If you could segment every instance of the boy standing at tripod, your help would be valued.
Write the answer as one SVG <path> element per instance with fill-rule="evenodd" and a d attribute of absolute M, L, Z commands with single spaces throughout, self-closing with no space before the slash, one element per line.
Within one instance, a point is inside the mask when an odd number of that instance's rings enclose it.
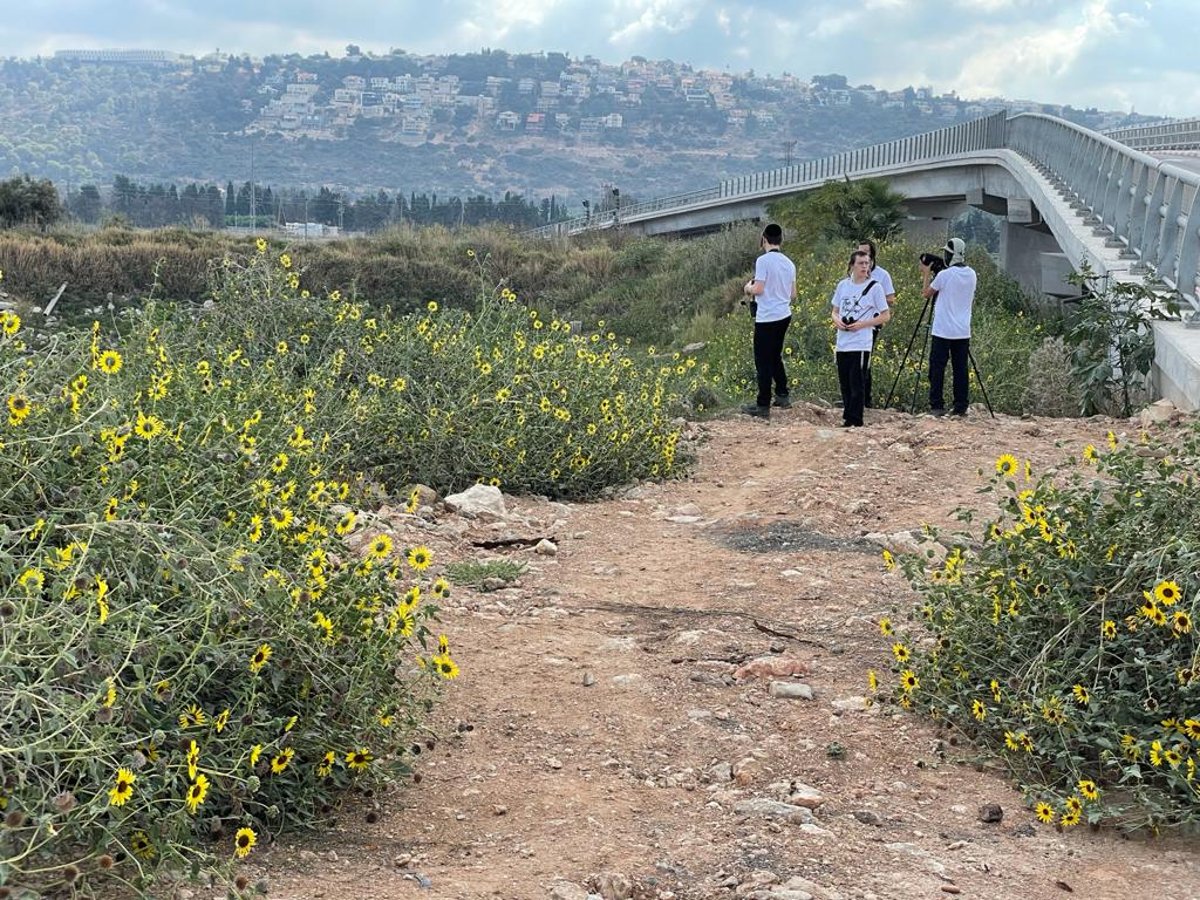
<path fill-rule="evenodd" d="M 977 281 L 976 272 L 965 263 L 965 242 L 959 238 L 950 238 L 942 250 L 946 268 L 931 277 L 931 267 L 922 261 L 923 294 L 933 305 L 931 332 L 929 378 L 930 382 L 929 401 L 932 414 L 939 417 L 945 414 L 944 378 L 947 362 L 951 363 L 953 378 L 952 392 L 953 396 L 952 415 L 966 417 L 969 405 L 968 386 L 968 370 L 972 307 Z"/>

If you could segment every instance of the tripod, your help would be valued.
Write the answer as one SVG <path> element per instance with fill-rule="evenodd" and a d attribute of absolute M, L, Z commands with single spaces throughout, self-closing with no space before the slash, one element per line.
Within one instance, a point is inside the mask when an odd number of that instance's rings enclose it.
<path fill-rule="evenodd" d="M 933 307 L 936 302 L 936 297 L 925 298 L 924 305 L 909 340 L 903 356 L 897 368 L 896 374 L 883 408 L 889 408 L 908 359 L 911 354 L 918 335 L 924 328 L 917 364 L 911 403 L 909 408 L 910 414 L 915 414 L 921 386 L 921 379 L 931 335 Z M 995 415 L 974 356 L 968 346 L 968 360 L 981 391 L 990 416 L 994 419 Z"/>

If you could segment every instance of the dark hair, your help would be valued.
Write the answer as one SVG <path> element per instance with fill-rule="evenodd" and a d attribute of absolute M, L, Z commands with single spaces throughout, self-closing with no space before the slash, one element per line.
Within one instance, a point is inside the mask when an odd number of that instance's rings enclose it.
<path fill-rule="evenodd" d="M 762 237 L 767 243 L 778 246 L 782 243 L 783 233 L 781 226 L 775 223 L 770 223 L 764 229 L 762 233 Z"/>
<path fill-rule="evenodd" d="M 850 254 L 850 256 L 847 267 L 847 274 L 851 273 L 857 258 L 862 257 L 870 259 L 870 255 L 867 251 L 857 250 L 857 249 Z"/>
<path fill-rule="evenodd" d="M 864 245 L 868 248 L 868 252 L 870 260 L 874 265 L 877 255 L 877 249 L 875 243 L 871 240 L 866 239 L 858 241 L 856 246 L 860 247 Z"/>

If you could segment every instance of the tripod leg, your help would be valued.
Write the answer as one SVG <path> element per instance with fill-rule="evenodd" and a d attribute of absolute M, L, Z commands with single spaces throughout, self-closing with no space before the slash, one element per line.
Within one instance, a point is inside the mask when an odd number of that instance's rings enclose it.
<path fill-rule="evenodd" d="M 914 387 L 912 400 L 910 408 L 910 413 L 915 415 L 917 405 L 922 381 L 922 376 L 925 370 L 925 364 L 927 352 L 929 346 L 930 326 L 927 325 L 919 356 L 914 379 Z"/>
<path fill-rule="evenodd" d="M 891 407 L 891 402 L 903 373 L 905 365 L 910 355 L 918 333 L 929 309 L 929 300 L 927 299 L 911 335 L 903 355 L 898 365 L 894 379 L 884 404 L 885 409 Z"/>
<path fill-rule="evenodd" d="M 968 357 L 971 365 L 984 398 L 985 404 L 991 417 L 995 419 L 996 417 L 985 387 L 984 382 L 973 354 L 968 347 Z"/>

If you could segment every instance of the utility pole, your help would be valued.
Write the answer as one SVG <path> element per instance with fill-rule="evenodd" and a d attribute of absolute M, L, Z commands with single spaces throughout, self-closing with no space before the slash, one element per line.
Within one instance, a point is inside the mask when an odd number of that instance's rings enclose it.
<path fill-rule="evenodd" d="M 792 165 L 793 153 L 797 143 L 797 140 L 790 140 L 783 143 L 784 153 L 784 159 L 785 167 L 789 167 Z"/>
<path fill-rule="evenodd" d="M 257 191 L 255 181 L 255 162 L 254 153 L 255 149 L 253 135 L 250 139 L 250 204 L 251 226 L 252 233 L 256 233 L 257 219 L 256 201 Z"/>

